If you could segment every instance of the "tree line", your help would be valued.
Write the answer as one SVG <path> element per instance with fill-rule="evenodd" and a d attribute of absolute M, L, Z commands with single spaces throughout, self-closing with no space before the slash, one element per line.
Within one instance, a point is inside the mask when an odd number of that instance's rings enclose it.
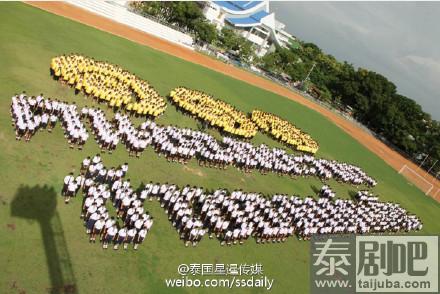
<path fill-rule="evenodd" d="M 300 46 L 293 46 L 289 48 L 279 48 L 261 58 L 255 56 L 255 49 L 252 43 L 237 34 L 232 29 L 225 27 L 219 33 L 214 25 L 210 24 L 203 15 L 201 7 L 195 2 L 148 2 L 134 2 L 130 5 L 139 12 L 148 14 L 174 25 L 192 34 L 198 42 L 208 43 L 225 50 L 232 50 L 239 53 L 241 60 L 247 63 L 252 63 L 267 71 L 280 74 L 284 73 L 289 75 L 293 81 L 303 81 L 314 64 L 316 64 L 307 82 L 311 86 L 319 90 L 319 98 L 337 106 L 349 106 L 355 119 L 359 121 L 415 161 L 421 161 L 425 156 L 430 155 L 423 165 L 428 169 L 440 156 L 440 123 L 432 118 L 428 113 L 424 112 L 419 104 L 412 99 L 398 93 L 394 84 L 381 74 L 362 68 L 355 68 L 351 63 L 341 62 L 331 55 L 327 54 L 314 44 L 299 41 Z M 431 171 L 435 174 L 440 171 L 440 163 Z"/>
<path fill-rule="evenodd" d="M 362 68 L 357 68 L 346 62 L 340 62 L 331 55 L 324 53 L 316 44 L 300 42 L 300 48 L 279 48 L 274 52 L 268 54 L 263 57 L 260 66 L 269 71 L 284 72 L 291 76 L 293 80 L 303 80 L 315 62 L 316 66 L 310 75 L 310 80 L 320 91 L 320 98 L 336 105 L 343 105 L 348 106 L 352 109 L 354 117 L 387 141 L 393 144 L 416 161 L 421 160 L 427 155 L 429 156 L 424 165 L 428 169 L 440 156 L 440 123 L 431 118 L 430 114 L 424 112 L 419 104 L 412 99 L 398 93 L 394 84 L 381 74 Z M 433 169 L 434 173 L 440 171 L 440 165 Z"/>

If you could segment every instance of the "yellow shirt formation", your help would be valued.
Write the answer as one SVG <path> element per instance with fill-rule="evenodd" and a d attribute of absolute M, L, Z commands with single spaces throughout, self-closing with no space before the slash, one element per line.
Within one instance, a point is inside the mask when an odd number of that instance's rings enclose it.
<path fill-rule="evenodd" d="M 292 146 L 297 150 L 305 152 L 314 153 L 318 152 L 319 147 L 318 143 L 311 138 L 309 134 L 305 133 L 293 125 L 289 122 L 277 116 L 270 113 L 265 112 L 258 110 L 254 110 L 252 113 L 252 120 L 257 124 L 259 128 L 270 134 L 278 140 L 282 142 Z"/>
<path fill-rule="evenodd" d="M 218 127 L 226 132 L 239 136 L 247 138 L 251 138 L 256 134 L 257 128 L 255 124 L 247 117 L 245 113 L 241 112 L 231 105 L 220 100 L 215 99 L 211 96 L 202 92 L 185 88 L 186 87 L 178 87 L 171 91 L 170 96 L 177 105 L 199 118 L 208 122 L 213 126 Z"/>
<path fill-rule="evenodd" d="M 103 102 L 107 102 L 110 106 L 118 109 L 123 107 L 128 111 L 142 115 L 148 115 L 156 117 L 164 112 L 166 108 L 166 102 L 151 85 L 118 66 L 105 62 L 97 61 L 91 58 L 76 54 L 54 57 L 51 61 L 50 67 L 54 75 L 76 89 Z"/>

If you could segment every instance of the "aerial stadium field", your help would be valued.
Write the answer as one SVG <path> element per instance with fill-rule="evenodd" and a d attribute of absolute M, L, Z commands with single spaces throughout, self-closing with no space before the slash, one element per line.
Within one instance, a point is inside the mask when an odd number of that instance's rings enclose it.
<path fill-rule="evenodd" d="M 9 112 L 12 96 L 24 90 L 30 95 L 42 93 L 46 96 L 105 109 L 109 118 L 113 115 L 104 104 L 98 105 L 92 100 L 53 80 L 49 73 L 50 58 L 63 54 L 77 53 L 116 64 L 148 81 L 165 97 L 176 86 L 183 86 L 204 91 L 224 100 L 246 112 L 258 109 L 274 113 L 290 121 L 308 133 L 319 142 L 320 148 L 316 156 L 356 164 L 377 180 L 379 184 L 371 190 L 380 196 L 380 200 L 397 202 L 424 222 L 421 234 L 438 234 L 440 227 L 438 220 L 440 204 L 423 193 L 367 149 L 318 113 L 292 101 L 207 69 L 109 34 L 20 3 L 0 3 L 0 167 L 0 262 L 3 271 L 0 277 L 0 293 L 60 293 L 67 292 L 90 293 L 95 292 L 170 293 L 163 280 L 178 277 L 177 268 L 179 264 L 202 263 L 248 264 L 261 263 L 266 276 L 274 280 L 272 293 L 309 293 L 309 242 L 290 237 L 286 243 L 258 245 L 252 238 L 240 245 L 230 247 L 220 246 L 220 241 L 204 237 L 197 247 L 185 247 L 157 202 L 148 202 L 145 207 L 155 219 L 151 232 L 138 251 L 104 251 L 99 244 L 89 244 L 80 216 L 81 199 L 73 199 L 69 205 L 64 204 L 60 193 L 64 176 L 72 171 L 78 172 L 82 159 L 100 152 L 97 145 L 91 138 L 82 150 L 70 149 L 59 125 L 52 133 L 40 132 L 30 142 L 16 141 Z M 185 165 L 169 162 L 149 149 L 138 159 L 129 156 L 124 147 L 119 145 L 114 153 L 102 155 L 105 165 L 129 164 L 128 176 L 135 187 L 144 182 L 170 182 L 182 186 L 187 184 L 201 186 L 208 189 L 223 188 L 260 192 L 265 194 L 284 193 L 306 196 L 315 194 L 322 184 L 318 179 L 292 179 L 271 174 L 262 175 L 255 171 L 248 175 L 231 167 L 226 170 L 199 167 L 195 159 Z M 156 122 L 197 129 L 201 125 L 195 120 L 178 112 L 168 101 L 167 111 Z M 357 189 L 352 186 L 329 181 L 339 197 L 349 199 Z M 258 133 L 252 143 L 282 146 L 263 134 Z M 265 292 L 264 288 L 233 289 L 245 293 Z M 177 292 L 203 292 L 201 288 L 173 288 Z M 222 137 L 215 129 L 207 131 L 217 138 Z M 226 292 L 228 289 L 216 288 L 212 292 Z"/>

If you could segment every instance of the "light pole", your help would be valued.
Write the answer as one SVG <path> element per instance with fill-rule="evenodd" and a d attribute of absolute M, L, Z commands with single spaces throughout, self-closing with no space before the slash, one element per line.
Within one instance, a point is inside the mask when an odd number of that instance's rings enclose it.
<path fill-rule="evenodd" d="M 419 171 L 421 167 L 429 156 L 429 154 L 428 154 L 421 163 L 418 167 Z"/>
<path fill-rule="evenodd" d="M 429 175 L 429 173 L 437 163 L 438 161 L 437 159 L 432 166 L 431 166 L 427 172 Z"/>
<path fill-rule="evenodd" d="M 307 79 L 308 81 L 309 77 L 316 65 L 316 62 L 313 62 L 313 64 L 311 68 L 306 76 L 303 80 L 303 84 Z"/>

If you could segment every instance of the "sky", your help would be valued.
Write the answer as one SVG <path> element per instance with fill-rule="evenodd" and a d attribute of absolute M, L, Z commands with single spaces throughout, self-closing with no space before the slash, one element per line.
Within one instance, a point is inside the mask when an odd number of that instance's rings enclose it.
<path fill-rule="evenodd" d="M 422 107 L 424 111 L 430 113 L 433 119 L 440 120 L 440 2 L 270 2 L 270 11 L 275 13 L 277 19 L 286 24 L 286 30 L 301 40 L 318 45 L 325 52 L 334 56 L 341 61 L 345 60 L 357 67 L 362 67 L 380 73 L 396 84 L 398 93 L 406 96 L 418 102 Z"/>

